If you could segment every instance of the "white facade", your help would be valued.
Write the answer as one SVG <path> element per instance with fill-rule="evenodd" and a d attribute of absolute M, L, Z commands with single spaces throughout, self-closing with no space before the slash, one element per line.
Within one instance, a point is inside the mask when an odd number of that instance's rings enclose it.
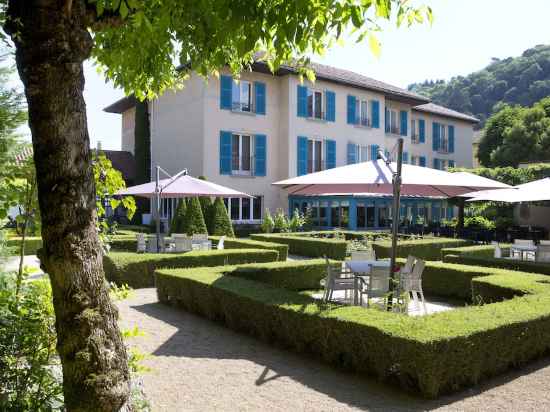
<path fill-rule="evenodd" d="M 288 201 L 284 191 L 271 185 L 272 182 L 296 176 L 298 172 L 298 135 L 320 141 L 322 146 L 328 138 L 336 143 L 335 166 L 345 165 L 348 161 L 348 143 L 369 147 L 375 145 L 391 151 L 400 136 L 385 131 L 385 108 L 395 109 L 396 113 L 407 111 L 407 134 L 404 138 L 404 150 L 407 154 L 407 162 L 422 157 L 427 167 L 434 167 L 434 158 L 445 167 L 450 159 L 458 167 L 472 167 L 472 144 L 474 120 L 459 116 L 438 114 L 414 109 L 415 103 L 403 103 L 408 99 L 393 99 L 393 93 L 332 81 L 318 79 L 315 84 L 304 82 L 309 89 L 324 92 L 329 89 L 335 95 L 335 121 L 330 121 L 301 117 L 297 115 L 299 77 L 294 74 L 274 75 L 257 72 L 246 72 L 241 75 L 241 80 L 265 83 L 265 114 L 221 109 L 221 89 L 220 78 L 212 78 L 207 82 L 195 75 L 190 77 L 184 89 L 166 93 L 149 104 L 150 116 L 152 166 L 159 165 L 170 173 L 175 173 L 185 168 L 194 176 L 204 175 L 211 181 L 257 196 L 263 196 L 262 209 L 268 208 L 272 211 L 279 208 L 287 211 Z M 241 173 L 221 174 L 220 131 L 227 131 L 244 136 L 266 135 L 266 166 L 265 176 L 252 176 Z M 375 100 L 379 102 L 379 128 L 348 124 L 348 95 L 353 95 L 360 101 L 364 100 L 368 102 Z M 432 149 L 432 130 L 433 122 L 454 127 L 454 153 L 443 153 Z M 122 149 L 133 152 L 134 117 L 133 108 L 122 111 Z M 425 123 L 425 135 L 423 144 L 411 142 L 413 120 L 423 119 Z M 251 216 L 238 216 L 240 221 L 249 221 Z M 367 119 L 372 115 L 367 105 Z M 320 156 L 326 156 L 324 146 Z M 321 159 L 321 163 L 326 167 L 326 159 Z"/>

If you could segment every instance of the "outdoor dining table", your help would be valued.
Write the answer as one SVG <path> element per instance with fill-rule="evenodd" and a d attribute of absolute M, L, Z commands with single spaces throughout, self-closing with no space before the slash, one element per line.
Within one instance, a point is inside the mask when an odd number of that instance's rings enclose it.
<path fill-rule="evenodd" d="M 354 276 L 354 294 L 353 301 L 354 305 L 358 305 L 358 298 L 359 282 L 360 278 L 366 277 L 370 277 L 373 268 L 386 268 L 389 270 L 391 262 L 388 260 L 350 260 L 345 263 L 346 266 Z"/>
<path fill-rule="evenodd" d="M 512 244 L 510 248 L 511 248 L 511 256 L 514 256 L 514 251 L 516 251 L 520 252 L 521 260 L 524 260 L 525 252 L 532 253 L 534 254 L 536 261 L 537 246 L 535 245 L 518 245 Z"/>

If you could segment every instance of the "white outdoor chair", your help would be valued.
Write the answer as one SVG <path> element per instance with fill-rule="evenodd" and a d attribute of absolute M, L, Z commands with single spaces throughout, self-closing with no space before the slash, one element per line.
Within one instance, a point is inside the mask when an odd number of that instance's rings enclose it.
<path fill-rule="evenodd" d="M 418 301 L 421 301 L 424 314 L 427 314 L 427 311 L 422 286 L 422 277 L 423 271 L 425 267 L 425 261 L 418 259 L 414 265 L 413 270 L 409 274 L 405 274 L 400 277 L 400 284 L 399 289 L 401 293 L 408 293 L 410 297 L 412 294 L 413 301 L 416 307 L 418 307 Z"/>
<path fill-rule="evenodd" d="M 174 234 L 173 236 L 175 245 L 174 250 L 177 253 L 185 252 L 193 250 L 192 249 L 192 240 L 185 235 L 179 234 Z"/>
<path fill-rule="evenodd" d="M 512 258 L 517 259 L 519 254 L 519 259 L 523 261 L 523 255 L 530 256 L 535 260 L 535 255 L 536 255 L 535 251 L 528 251 L 516 249 L 512 247 L 510 253 Z M 515 239 L 514 242 L 514 246 L 525 246 L 534 247 L 535 245 L 533 240 L 521 239 Z"/>
<path fill-rule="evenodd" d="M 353 278 L 342 277 L 342 272 L 341 265 L 336 264 L 331 264 L 328 258 L 325 256 L 326 263 L 327 269 L 327 274 L 324 280 L 324 292 L 322 300 L 325 303 L 333 299 L 333 291 L 344 291 L 355 290 L 355 282 Z M 323 284 L 323 281 L 320 282 Z"/>
<path fill-rule="evenodd" d="M 544 246 L 550 246 L 550 240 L 540 240 L 539 243 L 539 245 Z"/>
<path fill-rule="evenodd" d="M 536 258 L 536 262 L 550 262 L 550 244 L 541 244 L 537 247 Z"/>
<path fill-rule="evenodd" d="M 137 253 L 145 253 L 147 250 L 147 244 L 146 240 L 145 235 L 144 233 L 138 233 L 136 234 L 137 246 Z"/>
<path fill-rule="evenodd" d="M 417 258 L 411 255 L 409 255 L 405 264 L 399 271 L 400 275 L 401 276 L 408 275 L 412 273 L 415 261 L 417 260 Z"/>
<path fill-rule="evenodd" d="M 157 247 L 157 239 L 156 235 L 152 235 L 148 237 L 147 248 L 147 252 L 152 253 L 158 253 L 159 251 Z M 164 242 L 164 235 L 160 235 L 159 241 L 160 241 L 161 248 L 160 248 L 160 252 L 164 252 L 164 246 L 163 248 Z"/>
<path fill-rule="evenodd" d="M 224 248 L 224 244 L 225 236 L 222 236 L 219 240 L 216 248 L 218 249 L 216 250 L 223 250 Z"/>
<path fill-rule="evenodd" d="M 494 258 L 502 258 L 502 250 L 499 243 L 494 241 L 490 243 L 495 246 L 494 253 Z"/>
<path fill-rule="evenodd" d="M 361 251 L 352 251 L 351 254 L 351 260 L 376 260 L 376 255 L 374 249 L 369 249 L 371 250 Z"/>
<path fill-rule="evenodd" d="M 197 243 L 202 242 L 208 241 L 208 234 L 193 234 L 192 237 L 192 241 Z"/>
<path fill-rule="evenodd" d="M 386 297 L 389 291 L 389 284 L 390 278 L 389 273 L 389 269 L 384 267 L 372 267 L 371 272 L 369 277 L 368 275 L 368 282 L 365 282 L 361 277 L 362 283 L 361 287 L 359 291 L 360 299 L 360 304 L 362 307 L 363 301 L 363 296 L 367 294 L 367 307 L 369 307 L 370 302 L 369 302 L 371 298 L 379 298 Z"/>

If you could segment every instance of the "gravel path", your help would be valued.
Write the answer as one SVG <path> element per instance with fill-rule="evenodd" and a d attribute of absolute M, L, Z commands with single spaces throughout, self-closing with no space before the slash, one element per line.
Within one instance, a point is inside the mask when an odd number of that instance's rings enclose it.
<path fill-rule="evenodd" d="M 314 360 L 275 348 L 249 337 L 235 333 L 219 325 L 177 309 L 157 303 L 155 289 L 135 290 L 132 297 L 118 303 L 123 328 L 138 326 L 146 335 L 133 338 L 130 344 L 151 355 L 143 363 L 153 370 L 143 375 L 143 384 L 154 411 L 210 411 L 214 410 L 249 411 L 334 411 L 359 410 L 388 411 L 423 410 L 484 411 L 513 410 L 517 411 L 550 410 L 550 358 L 536 362 L 518 371 L 514 371 L 490 381 L 480 387 L 434 401 L 427 401 L 406 395 L 397 390 L 368 379 L 337 371 Z"/>

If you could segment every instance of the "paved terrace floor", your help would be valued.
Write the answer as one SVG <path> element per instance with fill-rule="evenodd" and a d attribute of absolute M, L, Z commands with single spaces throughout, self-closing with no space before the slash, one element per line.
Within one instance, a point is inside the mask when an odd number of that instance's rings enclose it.
<path fill-rule="evenodd" d="M 454 411 L 533 411 L 550 410 L 550 358 L 546 358 L 491 380 L 480 386 L 449 396 L 429 401 L 410 396 L 377 381 L 338 371 L 312 359 L 279 349 L 247 336 L 236 333 L 220 325 L 177 309 L 158 303 L 154 289 L 134 290 L 132 298 L 118 302 L 122 327 L 127 328 L 139 327 L 145 334 L 130 341 L 131 345 L 151 355 L 143 362 L 153 370 L 143 375 L 144 390 L 155 411 L 348 411 L 357 410 L 380 411 L 406 411 L 429 410 Z"/>

